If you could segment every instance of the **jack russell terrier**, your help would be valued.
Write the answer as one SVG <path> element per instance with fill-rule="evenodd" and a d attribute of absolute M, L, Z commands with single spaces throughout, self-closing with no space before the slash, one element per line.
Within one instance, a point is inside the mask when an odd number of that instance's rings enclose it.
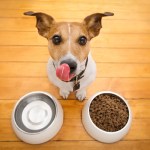
<path fill-rule="evenodd" d="M 57 22 L 50 16 L 46 14 L 39 12 L 35 13 L 31 11 L 23 13 L 26 15 L 35 16 L 37 20 L 36 26 L 40 35 L 48 39 L 48 46 L 51 57 L 48 62 L 48 77 L 54 85 L 60 88 L 60 95 L 66 100 L 71 92 L 75 90 L 77 99 L 81 101 L 85 99 L 86 95 L 86 88 L 96 77 L 96 66 L 94 61 L 90 53 L 90 40 L 99 34 L 100 30 L 102 27 L 101 23 L 102 17 L 113 16 L 114 14 L 109 12 L 101 13 L 96 13 L 86 17 L 82 23 L 74 22 Z"/>

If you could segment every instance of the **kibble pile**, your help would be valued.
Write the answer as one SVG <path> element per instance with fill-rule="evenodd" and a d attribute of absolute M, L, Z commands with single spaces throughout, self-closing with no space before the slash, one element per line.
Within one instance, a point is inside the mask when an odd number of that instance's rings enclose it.
<path fill-rule="evenodd" d="M 95 125 L 99 128 L 106 131 L 111 132 L 117 131 L 123 128 L 126 124 L 127 123 L 129 114 L 128 109 L 125 103 L 118 97 L 112 94 L 102 94 L 95 97 L 90 106 L 90 111 L 89 109 L 90 115 L 90 116 Z"/>

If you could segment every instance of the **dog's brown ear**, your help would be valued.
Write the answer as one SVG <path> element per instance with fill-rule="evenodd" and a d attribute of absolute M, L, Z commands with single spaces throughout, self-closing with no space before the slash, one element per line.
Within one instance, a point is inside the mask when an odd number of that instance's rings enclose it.
<path fill-rule="evenodd" d="M 36 21 L 37 19 L 36 26 L 38 30 L 38 32 L 41 36 L 45 36 L 43 37 L 48 38 L 48 34 L 51 27 L 54 23 L 55 22 L 53 18 L 50 16 L 44 13 L 39 12 L 35 13 L 36 12 L 28 11 L 30 12 L 25 12 L 24 15 L 32 16 L 36 16 Z"/>
<path fill-rule="evenodd" d="M 106 12 L 104 13 L 96 13 L 86 17 L 84 20 L 84 22 L 83 22 L 87 29 L 89 34 L 90 38 L 91 39 L 99 34 L 101 27 L 102 29 L 102 25 L 101 23 L 102 17 L 113 16 L 114 14 L 110 12 Z"/>

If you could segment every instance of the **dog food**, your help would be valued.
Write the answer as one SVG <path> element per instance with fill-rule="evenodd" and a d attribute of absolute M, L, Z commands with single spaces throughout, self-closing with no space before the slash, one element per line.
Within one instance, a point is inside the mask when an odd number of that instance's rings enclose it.
<path fill-rule="evenodd" d="M 129 114 L 128 109 L 126 105 L 123 100 L 121 100 L 118 96 L 111 94 L 101 94 L 96 97 L 95 97 L 93 101 L 91 102 L 89 111 L 90 115 L 91 118 L 94 124 L 99 128 L 106 131 L 111 132 L 117 131 L 123 128 L 126 124 L 128 120 Z"/>

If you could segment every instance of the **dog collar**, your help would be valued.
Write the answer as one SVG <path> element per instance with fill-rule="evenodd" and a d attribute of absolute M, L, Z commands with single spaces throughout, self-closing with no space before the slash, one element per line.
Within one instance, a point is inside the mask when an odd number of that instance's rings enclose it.
<path fill-rule="evenodd" d="M 77 91 L 80 87 L 80 81 L 78 81 L 84 77 L 84 75 L 83 75 L 86 69 L 88 62 L 88 56 L 85 63 L 85 69 L 80 72 L 79 74 L 74 77 L 69 81 L 62 81 L 65 82 L 74 82 L 73 91 Z M 55 69 L 55 65 L 53 61 L 53 65 Z"/>
<path fill-rule="evenodd" d="M 85 65 L 85 69 L 80 72 L 79 74 L 74 77 L 69 81 L 67 82 L 74 82 L 73 91 L 78 91 L 76 90 L 80 89 L 80 81 L 78 81 L 84 77 L 84 75 L 83 75 L 86 69 L 88 61 L 88 57 L 87 57 Z"/>

